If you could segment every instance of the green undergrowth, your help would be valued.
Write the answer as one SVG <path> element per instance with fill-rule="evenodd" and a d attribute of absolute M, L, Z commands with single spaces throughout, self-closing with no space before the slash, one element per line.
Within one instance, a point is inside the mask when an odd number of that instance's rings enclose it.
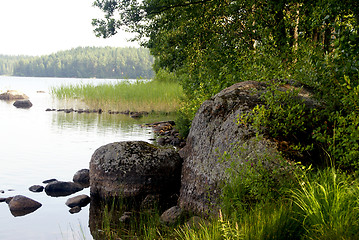
<path fill-rule="evenodd" d="M 109 109 L 119 111 L 140 111 L 173 112 L 179 108 L 180 100 L 183 94 L 181 86 L 177 82 L 162 81 L 138 81 L 134 82 L 124 81 L 120 81 L 115 84 L 103 84 L 97 85 L 89 84 L 69 85 L 65 85 L 53 88 L 51 91 L 54 96 L 61 99 L 82 99 L 86 104 L 92 108 L 96 108 Z"/>
<path fill-rule="evenodd" d="M 248 199 L 248 195 L 254 194 L 260 187 L 257 183 L 252 186 L 254 193 L 238 194 L 237 179 L 225 186 L 222 197 L 233 200 L 230 202 L 222 201 L 222 207 L 217 216 L 212 216 L 198 225 L 191 227 L 187 224 L 182 222 L 174 225 L 165 225 L 159 220 L 161 212 L 157 209 L 147 210 L 132 213 L 135 217 L 128 223 L 118 223 L 119 214 L 115 214 L 114 206 L 107 206 L 103 212 L 102 229 L 101 236 L 107 239 L 167 239 L 190 240 L 220 240 L 241 239 L 245 240 L 286 239 L 358 239 L 359 223 L 359 202 L 357 198 L 359 192 L 358 181 L 351 176 L 333 168 L 318 170 L 296 166 L 293 180 L 289 179 L 276 198 L 265 194 L 257 195 L 257 199 L 253 200 Z M 262 185 L 263 192 L 269 185 Z M 242 186 L 247 188 L 251 185 Z"/>

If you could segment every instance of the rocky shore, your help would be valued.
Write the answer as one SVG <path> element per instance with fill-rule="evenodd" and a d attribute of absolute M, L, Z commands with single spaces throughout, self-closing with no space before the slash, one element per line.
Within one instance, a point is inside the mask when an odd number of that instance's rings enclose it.
<path fill-rule="evenodd" d="M 44 192 L 50 197 L 69 196 L 84 189 L 85 187 L 89 187 L 89 169 L 83 169 L 78 171 L 74 174 L 73 181 L 59 181 L 55 179 L 49 179 L 42 182 L 45 185 L 33 185 L 29 187 L 29 191 L 36 193 Z M 42 207 L 41 203 L 28 197 L 21 195 L 15 195 L 15 196 L 4 198 L 0 198 L 0 203 L 4 202 L 8 204 L 11 214 L 16 217 L 24 216 L 33 212 Z M 68 199 L 65 203 L 70 209 L 69 210 L 70 214 L 78 213 L 81 209 L 89 204 L 92 199 L 88 196 L 83 194 Z M 0 190 L 0 193 L 4 194 L 6 191 L 4 190 Z M 15 190 L 9 189 L 7 192 L 11 192 Z"/>

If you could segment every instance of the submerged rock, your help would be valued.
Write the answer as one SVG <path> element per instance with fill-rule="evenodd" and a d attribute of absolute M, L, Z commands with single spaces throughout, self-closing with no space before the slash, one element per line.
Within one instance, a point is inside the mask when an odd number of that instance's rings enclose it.
<path fill-rule="evenodd" d="M 45 180 L 41 183 L 48 184 L 49 183 L 59 181 L 56 179 L 47 179 L 49 180 Z"/>
<path fill-rule="evenodd" d="M 74 214 L 79 212 L 83 209 L 81 207 L 77 206 L 73 207 L 68 211 L 72 214 Z"/>
<path fill-rule="evenodd" d="M 32 186 L 28 189 L 32 192 L 42 192 L 44 189 L 44 187 L 40 185 L 34 185 Z"/>
<path fill-rule="evenodd" d="M 80 185 L 73 182 L 68 182 L 56 181 L 48 184 L 45 188 L 45 190 L 46 194 L 52 197 L 67 196 L 68 196 L 79 191 L 83 190 L 83 189 Z"/>
<path fill-rule="evenodd" d="M 26 215 L 35 211 L 42 206 L 42 204 L 38 202 L 27 197 L 20 195 L 16 195 L 18 196 L 13 197 L 9 203 L 9 207 L 12 214 L 13 215 L 16 217 L 18 216 L 22 216 Z"/>

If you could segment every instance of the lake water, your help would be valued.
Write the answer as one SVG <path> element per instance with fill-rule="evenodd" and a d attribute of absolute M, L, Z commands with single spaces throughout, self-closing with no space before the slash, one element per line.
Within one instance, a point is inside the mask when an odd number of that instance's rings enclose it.
<path fill-rule="evenodd" d="M 65 204 L 66 200 L 73 196 L 56 198 L 47 196 L 44 192 L 40 193 L 32 193 L 27 189 L 33 185 L 41 185 L 44 180 L 54 178 L 64 181 L 71 181 L 75 172 L 84 168 L 89 168 L 89 162 L 93 153 L 98 147 L 112 142 L 132 140 L 142 140 L 150 142 L 153 135 L 150 128 L 141 128 L 140 124 L 160 120 L 169 120 L 162 117 L 150 117 L 134 120 L 125 115 L 99 114 L 84 114 L 57 112 L 45 112 L 46 108 L 60 108 L 64 107 L 78 109 L 87 107 L 81 100 L 71 101 L 57 100 L 48 93 L 51 87 L 66 84 L 116 82 L 120 80 L 41 78 L 14 77 L 0 76 L 0 93 L 9 90 L 18 90 L 28 95 L 34 107 L 28 109 L 18 109 L 13 106 L 12 102 L 0 101 L 0 190 L 6 191 L 0 194 L 0 198 L 23 195 L 42 203 L 42 207 L 30 214 L 20 217 L 14 217 L 10 212 L 7 203 L 0 203 L 0 239 L 8 240 L 37 239 L 59 239 L 63 240 L 76 239 L 92 239 L 89 227 L 89 206 L 83 208 L 81 212 L 73 215 L 68 212 L 69 208 Z M 72 196 L 90 193 L 88 188 Z M 38 93 L 42 90 L 46 93 Z"/>

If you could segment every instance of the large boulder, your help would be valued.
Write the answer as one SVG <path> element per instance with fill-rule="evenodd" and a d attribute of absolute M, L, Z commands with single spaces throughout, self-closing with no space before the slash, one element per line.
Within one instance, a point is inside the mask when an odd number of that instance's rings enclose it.
<path fill-rule="evenodd" d="M 9 207 L 12 214 L 17 217 L 18 216 L 22 216 L 26 215 L 35 211 L 42 206 L 42 204 L 34 200 L 27 197 L 20 195 L 16 195 L 18 196 L 13 197 L 9 203 Z"/>
<path fill-rule="evenodd" d="M 154 194 L 169 195 L 179 191 L 180 183 L 180 176 L 182 160 L 177 152 L 171 148 L 163 149 L 148 143 L 141 141 L 130 141 L 126 142 L 117 142 L 108 144 L 101 147 L 95 151 L 91 159 L 90 166 L 90 189 L 91 195 L 98 199 L 105 199 L 108 197 L 139 198 L 143 198 L 149 194 Z"/>
<path fill-rule="evenodd" d="M 20 92 L 15 90 L 7 90 L 7 92 L 0 94 L 0 100 L 15 100 L 28 99 L 28 96 L 23 93 Z"/>
<path fill-rule="evenodd" d="M 236 124 L 236 120 L 243 114 L 247 113 L 259 104 L 262 104 L 260 96 L 266 89 L 266 85 L 262 83 L 251 81 L 238 83 L 222 91 L 202 104 L 193 120 L 189 135 L 185 147 L 178 152 L 184 160 L 182 171 L 181 187 L 179 201 L 179 205 L 182 209 L 203 215 L 217 210 L 219 197 L 223 184 L 229 177 L 228 170 L 234 162 L 219 160 L 225 152 L 229 152 L 234 148 L 234 144 L 242 146 L 243 157 L 236 160 L 236 166 L 242 166 L 244 161 L 249 158 L 259 160 L 269 156 L 273 159 L 279 158 L 280 153 L 277 149 L 276 143 L 266 138 L 257 138 L 254 130 L 249 126 L 246 127 Z"/>
<path fill-rule="evenodd" d="M 29 101 L 31 100 L 18 100 L 14 102 L 13 105 L 17 108 L 30 108 L 34 105 Z"/>

